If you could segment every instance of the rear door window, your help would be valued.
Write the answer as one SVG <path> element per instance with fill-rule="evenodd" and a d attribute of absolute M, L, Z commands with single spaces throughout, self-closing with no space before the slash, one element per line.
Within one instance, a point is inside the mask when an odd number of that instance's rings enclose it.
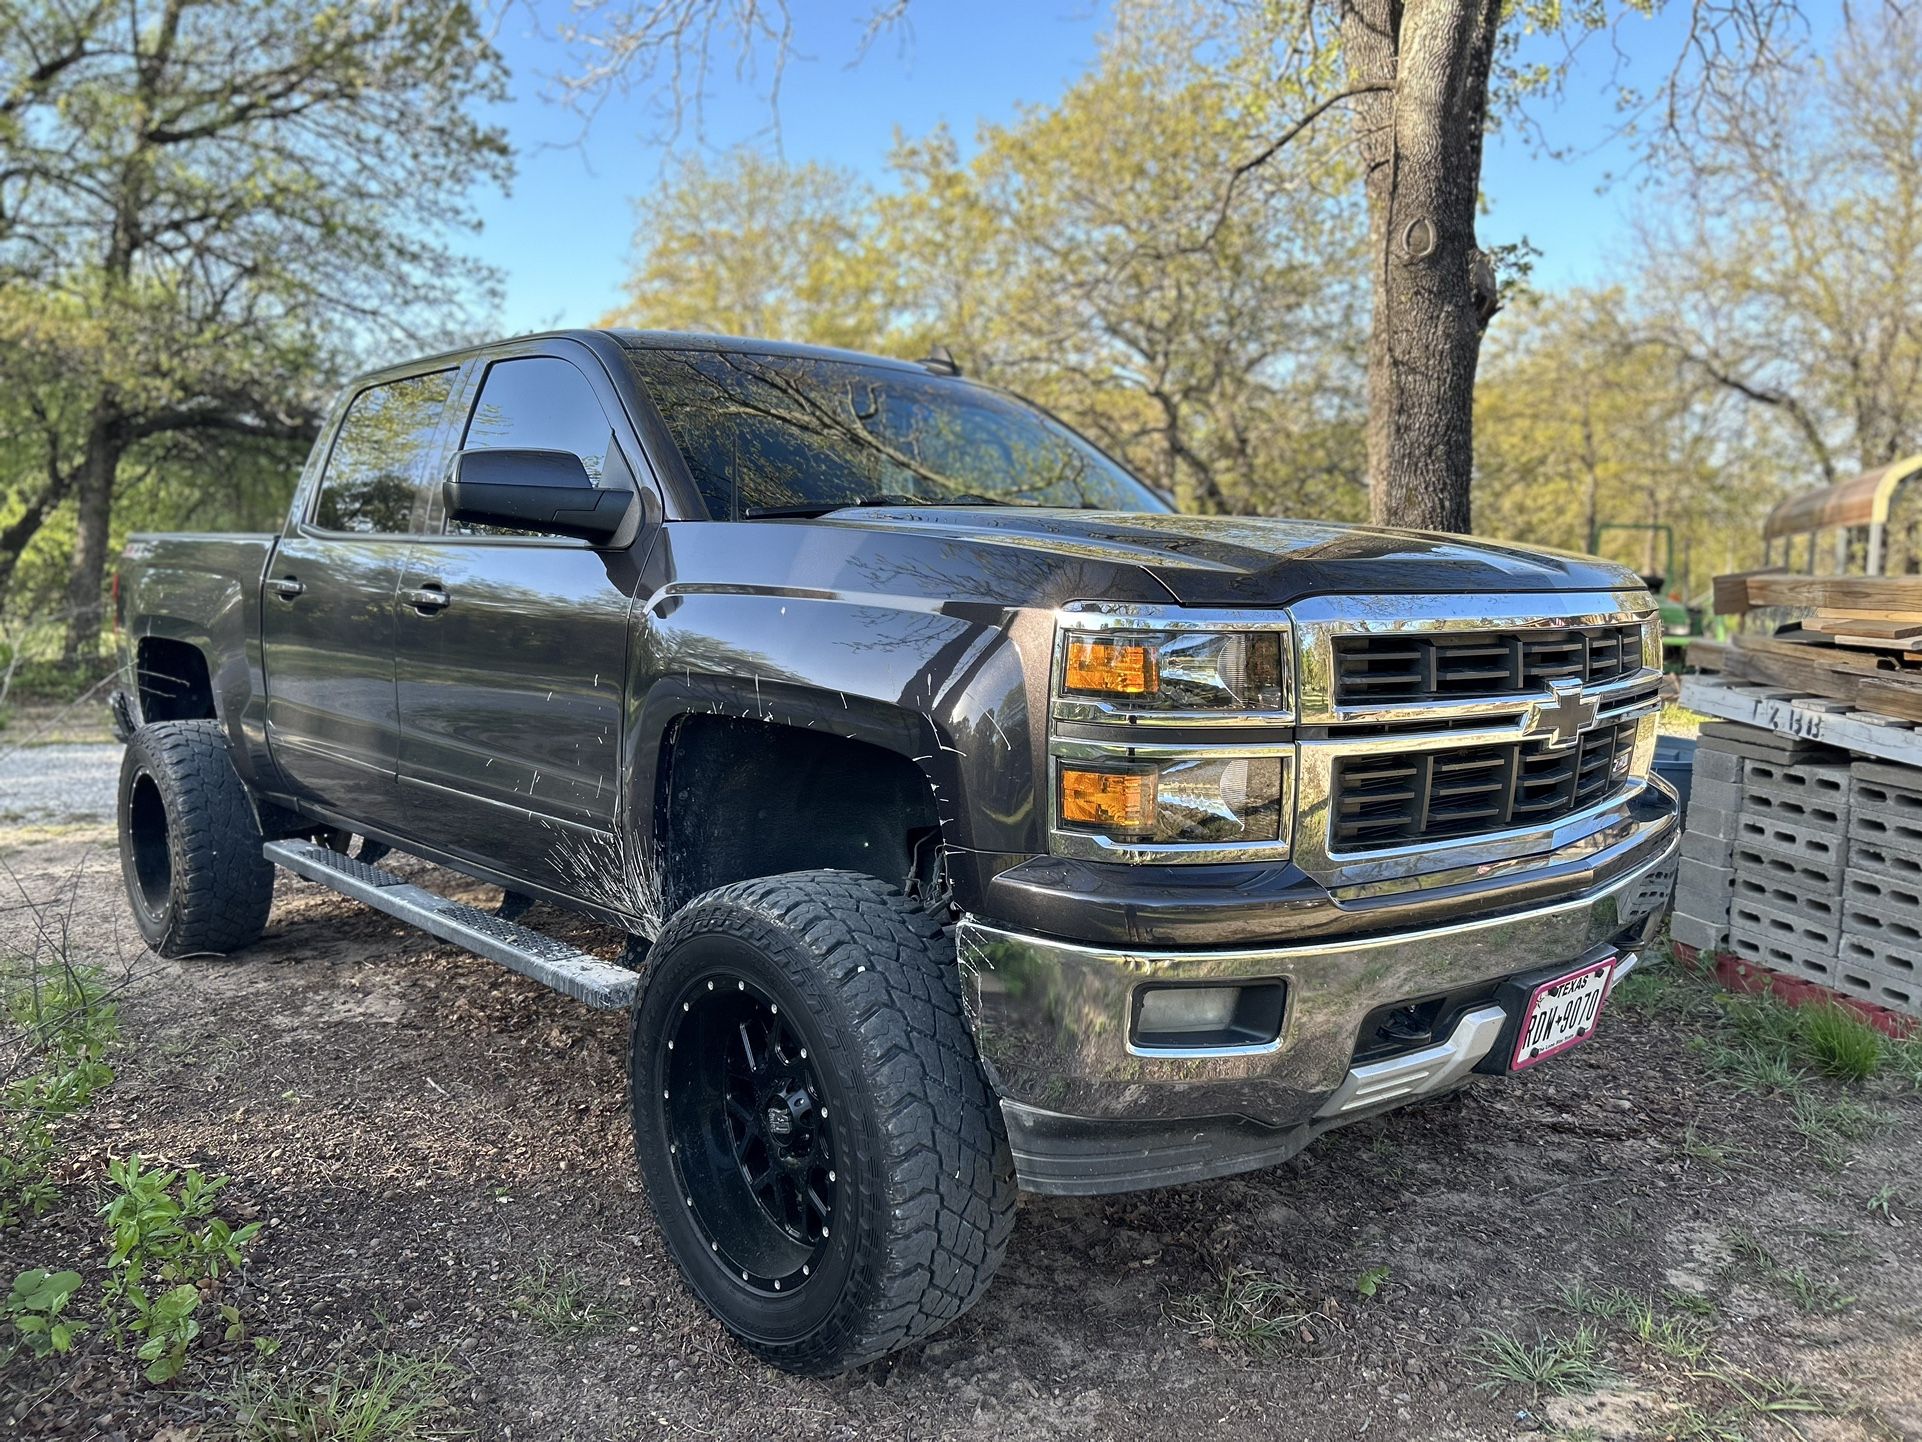
<path fill-rule="evenodd" d="M 352 534 L 408 534 L 414 527 L 417 500 L 429 483 L 437 478 L 442 449 L 437 443 L 456 375 L 452 369 L 382 383 L 365 389 L 353 398 L 338 430 L 323 474 L 312 516 L 313 524 L 326 530 Z"/>

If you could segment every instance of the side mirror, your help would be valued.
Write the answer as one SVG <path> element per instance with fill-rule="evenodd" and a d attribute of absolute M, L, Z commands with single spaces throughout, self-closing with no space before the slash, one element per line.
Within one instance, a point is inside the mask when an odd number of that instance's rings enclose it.
<path fill-rule="evenodd" d="M 605 545 L 623 529 L 638 499 L 634 490 L 619 486 L 595 487 L 579 455 L 562 451 L 504 448 L 463 450 L 454 454 L 443 490 L 446 513 L 456 521 L 573 537 Z"/>

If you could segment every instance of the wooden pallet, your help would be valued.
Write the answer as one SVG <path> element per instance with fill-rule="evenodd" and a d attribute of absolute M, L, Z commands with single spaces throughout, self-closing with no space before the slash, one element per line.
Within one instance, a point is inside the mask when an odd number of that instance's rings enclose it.
<path fill-rule="evenodd" d="M 1875 712 L 1828 697 L 1801 695 L 1791 689 L 1744 683 L 1709 674 L 1683 677 L 1680 704 L 1696 711 L 1908 765 L 1922 766 L 1922 724 Z"/>

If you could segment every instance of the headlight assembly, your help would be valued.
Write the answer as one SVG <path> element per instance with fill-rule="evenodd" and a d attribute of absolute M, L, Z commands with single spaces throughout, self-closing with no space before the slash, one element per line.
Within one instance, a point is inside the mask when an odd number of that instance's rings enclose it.
<path fill-rule="evenodd" d="M 1130 861 L 1276 860 L 1288 855 L 1293 803 L 1292 633 L 1286 615 L 1275 611 L 1189 611 L 1181 608 L 1118 604 L 1070 607 L 1058 613 L 1051 698 L 1051 846 L 1057 854 Z"/>
<path fill-rule="evenodd" d="M 1273 631 L 1064 631 L 1058 693 L 1065 699 L 1090 698 L 1113 711 L 1281 713 L 1287 711 L 1286 674 L 1281 632 Z"/>

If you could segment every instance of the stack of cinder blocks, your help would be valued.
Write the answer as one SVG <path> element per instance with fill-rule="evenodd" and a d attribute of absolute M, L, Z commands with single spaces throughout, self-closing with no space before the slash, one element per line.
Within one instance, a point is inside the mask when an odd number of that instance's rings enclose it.
<path fill-rule="evenodd" d="M 1739 821 L 1743 756 L 1719 746 L 1706 735 L 1697 743 L 1690 780 L 1690 791 L 1670 929 L 1671 939 L 1706 954 L 1720 950 L 1727 942 L 1732 886 L 1732 851 Z"/>
<path fill-rule="evenodd" d="M 1740 957 L 1781 972 L 1833 986 L 1842 927 L 1842 898 L 1847 840 L 1851 777 L 1846 759 L 1820 759 L 1782 738 L 1776 756 L 1749 755 L 1744 760 L 1741 812 L 1732 854 L 1730 949 Z"/>
<path fill-rule="evenodd" d="M 1922 1015 L 1922 769 L 1861 759 L 1852 765 L 1847 856 L 1836 979 L 1830 983 L 1837 989 L 1895 1009 Z"/>
<path fill-rule="evenodd" d="M 1838 946 L 1849 777 L 1846 759 L 1834 750 L 1760 728 L 1719 721 L 1704 726 L 1695 754 L 1671 937 L 1706 954 L 1726 949 L 1755 962 L 1819 980 L 1818 966 L 1832 969 Z"/>

